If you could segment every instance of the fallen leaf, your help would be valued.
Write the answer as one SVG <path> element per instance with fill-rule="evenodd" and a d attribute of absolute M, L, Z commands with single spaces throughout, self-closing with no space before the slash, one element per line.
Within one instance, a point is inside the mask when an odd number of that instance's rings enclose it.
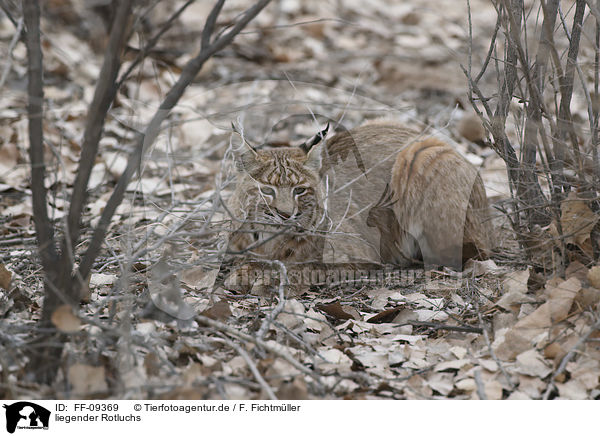
<path fill-rule="evenodd" d="M 517 365 L 515 367 L 515 371 L 521 374 L 527 375 L 535 377 L 544 378 L 552 372 L 552 369 L 539 353 L 535 349 L 530 349 L 518 355 L 516 358 Z"/>
<path fill-rule="evenodd" d="M 219 271 L 217 268 L 206 269 L 205 267 L 199 266 L 185 270 L 181 275 L 181 282 L 193 290 L 201 290 L 213 287 L 214 283 Z"/>
<path fill-rule="evenodd" d="M 117 276 L 113 274 L 95 273 L 91 275 L 90 280 L 90 285 L 96 286 L 100 286 L 111 285 L 117 280 Z"/>
<path fill-rule="evenodd" d="M 581 282 L 585 281 L 587 278 L 588 271 L 587 267 L 580 262 L 574 259 L 568 266 L 565 271 L 565 275 L 566 279 L 570 279 L 571 277 L 575 277 Z"/>
<path fill-rule="evenodd" d="M 318 356 L 325 360 L 317 361 L 318 368 L 323 371 L 333 370 L 337 372 L 349 372 L 353 363 L 351 359 L 341 351 L 337 349 L 333 348 L 334 349 L 326 349 L 318 350 L 319 352 Z"/>
<path fill-rule="evenodd" d="M 6 268 L 4 264 L 0 264 L 0 288 L 4 289 L 8 291 L 9 289 L 12 277 L 12 273 Z"/>
<path fill-rule="evenodd" d="M 433 390 L 446 397 L 454 388 L 453 378 L 453 374 L 443 373 L 432 373 L 426 381 L 427 385 Z"/>
<path fill-rule="evenodd" d="M 417 316 L 417 320 L 421 322 L 438 321 L 444 321 L 448 319 L 449 315 L 445 312 L 439 310 L 421 309 L 417 309 L 413 311 Z"/>
<path fill-rule="evenodd" d="M 469 392 L 471 391 L 475 391 L 477 388 L 475 380 L 472 378 L 466 378 L 461 380 L 460 380 L 455 383 L 456 388 L 465 391 Z"/>
<path fill-rule="evenodd" d="M 308 400 L 308 389 L 305 380 L 300 376 L 296 376 L 292 382 L 285 382 L 281 385 L 277 391 L 276 395 L 279 400 Z"/>
<path fill-rule="evenodd" d="M 389 360 L 387 350 L 383 350 L 379 351 L 374 350 L 369 347 L 359 346 L 347 349 L 351 354 L 353 358 L 360 362 L 361 365 L 365 367 L 370 368 L 376 367 L 381 369 L 387 367 Z"/>
<path fill-rule="evenodd" d="M 306 317 L 304 317 L 303 321 L 308 328 L 316 332 L 320 332 L 324 327 L 328 327 L 326 318 L 324 314 L 315 311 L 311 307 L 306 313 Z"/>
<path fill-rule="evenodd" d="M 566 353 L 559 343 L 555 343 L 557 342 L 552 342 L 544 348 L 543 352 L 545 358 L 550 359 L 562 358 Z"/>
<path fill-rule="evenodd" d="M 457 370 L 462 368 L 470 364 L 470 360 L 468 359 L 459 359 L 457 360 L 453 360 L 445 362 L 438 363 L 434 368 L 435 373 L 436 372 L 440 372 L 445 371 L 449 369 L 455 369 Z"/>
<path fill-rule="evenodd" d="M 458 346 L 454 346 L 450 348 L 450 352 L 455 355 L 458 359 L 462 359 L 466 356 L 467 352 L 467 349 L 463 347 Z"/>
<path fill-rule="evenodd" d="M 389 323 L 393 321 L 402 309 L 402 308 L 398 307 L 396 308 L 388 309 L 381 312 L 369 318 L 366 322 L 375 324 L 382 323 Z"/>
<path fill-rule="evenodd" d="M 202 315 L 215 320 L 225 320 L 231 316 L 233 316 L 228 302 L 224 300 L 219 300 L 210 307 L 202 312 L 201 311 L 201 315 Z"/>
<path fill-rule="evenodd" d="M 97 393 L 101 393 L 108 390 L 108 386 L 105 379 L 105 370 L 103 366 L 92 366 L 84 364 L 74 364 L 68 368 L 68 380 L 73 388 L 74 393 L 80 396 L 88 396 Z"/>
<path fill-rule="evenodd" d="M 66 304 L 60 306 L 52 313 L 51 320 L 57 329 L 65 333 L 73 333 L 79 331 L 81 326 L 81 322 L 79 318 L 74 314 L 71 306 Z"/>
<path fill-rule="evenodd" d="M 571 278 L 555 285 L 546 285 L 546 291 L 549 296 L 550 309 L 552 322 L 560 321 L 567 317 L 573 302 L 578 293 L 581 289 L 581 282 L 575 277 L 571 277 Z"/>
<path fill-rule="evenodd" d="M 596 306 L 600 301 L 600 290 L 595 288 L 582 288 L 579 292 L 575 298 L 575 303 L 579 304 L 579 307 L 584 309 Z"/>
<path fill-rule="evenodd" d="M 281 323 L 285 326 L 290 329 L 294 329 L 299 326 L 304 324 L 304 317 L 301 315 L 304 315 L 305 311 L 304 305 L 299 301 L 295 299 L 290 299 L 285 302 L 284 313 L 280 313 L 277 318 L 277 321 Z"/>
<path fill-rule="evenodd" d="M 507 399 L 508 400 L 531 400 L 531 397 L 530 397 L 526 394 L 519 391 L 515 391 L 511 393 Z"/>
<path fill-rule="evenodd" d="M 339 302 L 329 304 L 325 305 L 318 305 L 317 309 L 321 310 L 331 316 L 339 320 L 346 320 L 348 319 L 361 320 L 361 317 L 357 310 L 350 306 L 346 305 L 342 306 Z"/>
<path fill-rule="evenodd" d="M 502 385 L 496 380 L 491 380 L 484 383 L 484 389 L 486 396 L 487 400 L 501 400 L 503 394 L 502 389 L 503 391 Z"/>
<path fill-rule="evenodd" d="M 502 269 L 491 259 L 489 259 L 484 261 L 472 259 L 469 259 L 465 265 L 465 270 L 471 270 L 474 276 L 481 276 L 487 274 L 494 273 L 499 271 Z"/>
<path fill-rule="evenodd" d="M 585 386 L 581 382 L 577 380 L 571 380 L 565 383 L 555 383 L 556 386 L 559 392 L 559 396 L 566 399 L 579 400 L 589 399 Z"/>
<path fill-rule="evenodd" d="M 532 303 L 536 301 L 534 297 L 530 295 L 527 295 L 528 287 L 527 285 L 529 276 L 529 270 L 519 271 L 511 273 L 503 282 L 503 288 L 504 292 L 501 298 L 495 304 L 506 310 L 516 311 L 518 305 L 525 303 Z"/>
<path fill-rule="evenodd" d="M 593 266 L 589 271 L 587 275 L 587 277 L 591 285 L 596 288 L 600 290 L 600 266 Z"/>
<path fill-rule="evenodd" d="M 552 282 L 547 283 L 546 290 L 549 300 L 534 311 L 517 322 L 506 334 L 503 342 L 497 345 L 495 350 L 499 358 L 503 360 L 511 360 L 532 346 L 534 339 L 544 335 L 546 331 L 556 323 L 565 319 L 568 315 L 574 299 L 581 288 L 581 284 L 577 278 L 573 277 L 566 281 Z"/>
<path fill-rule="evenodd" d="M 578 198 L 576 192 L 570 192 L 567 198 L 561 204 L 561 215 L 560 219 L 563 233 L 566 243 L 576 244 L 590 255 L 594 254 L 590 252 L 591 244 L 588 244 L 590 237 L 590 233 L 600 217 L 592 211 L 587 205 L 585 200 Z"/>

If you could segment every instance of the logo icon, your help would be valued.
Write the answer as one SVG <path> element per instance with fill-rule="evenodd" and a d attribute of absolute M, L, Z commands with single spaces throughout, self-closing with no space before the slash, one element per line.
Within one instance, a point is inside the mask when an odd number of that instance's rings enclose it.
<path fill-rule="evenodd" d="M 8 405 L 4 405 L 6 417 L 6 428 L 9 433 L 14 433 L 17 427 L 20 429 L 48 429 L 50 416 L 51 412 L 43 407 L 31 402 L 22 401 Z"/>

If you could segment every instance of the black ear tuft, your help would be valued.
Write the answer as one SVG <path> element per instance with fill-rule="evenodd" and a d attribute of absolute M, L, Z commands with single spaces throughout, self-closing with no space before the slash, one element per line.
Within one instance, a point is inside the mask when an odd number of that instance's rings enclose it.
<path fill-rule="evenodd" d="M 325 128 L 312 138 L 308 141 L 299 146 L 301 147 L 300 148 L 307 154 L 314 146 L 322 141 L 326 136 L 328 132 L 330 126 L 329 122 Z"/>

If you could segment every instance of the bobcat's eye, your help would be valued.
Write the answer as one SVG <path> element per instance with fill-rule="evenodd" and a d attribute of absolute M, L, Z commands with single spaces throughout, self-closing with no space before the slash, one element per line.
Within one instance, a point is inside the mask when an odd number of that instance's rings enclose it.
<path fill-rule="evenodd" d="M 267 187 L 266 186 L 260 188 L 260 192 L 265 195 L 273 197 L 275 196 L 275 192 L 273 188 Z"/>
<path fill-rule="evenodd" d="M 293 189 L 294 196 L 297 196 L 305 194 L 307 191 L 307 189 L 303 187 L 297 187 Z"/>

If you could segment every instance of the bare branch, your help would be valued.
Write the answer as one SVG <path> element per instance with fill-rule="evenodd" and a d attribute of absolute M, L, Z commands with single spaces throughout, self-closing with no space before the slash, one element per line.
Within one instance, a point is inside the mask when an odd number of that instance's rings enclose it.
<path fill-rule="evenodd" d="M 232 42 L 236 36 L 271 0 L 260 0 L 245 12 L 240 20 L 228 32 L 221 36 L 211 44 L 203 49 L 185 65 L 179 78 L 168 93 L 146 129 L 143 135 L 138 136 L 132 152 L 129 158 L 128 163 L 104 209 L 89 246 L 79 267 L 78 274 L 83 277 L 87 277 L 94 261 L 99 252 L 114 212 L 122 200 L 127 186 L 133 175 L 140 165 L 145 149 L 154 142 L 160 131 L 161 125 L 205 63 L 209 58 Z M 211 16 L 219 8 L 220 2 L 214 6 Z"/>
<path fill-rule="evenodd" d="M 284 264 L 280 261 L 275 260 L 269 263 L 277 265 L 280 271 L 280 280 L 278 288 L 278 294 L 279 300 L 277 305 L 274 309 L 264 320 L 257 334 L 257 338 L 262 339 L 267 332 L 271 324 L 283 310 L 285 305 L 285 288 L 288 284 L 287 270 Z"/>
<path fill-rule="evenodd" d="M 276 400 L 278 399 L 272 389 L 264 379 L 258 370 L 256 366 L 246 351 L 240 346 L 231 340 L 225 335 L 221 333 L 219 336 L 223 338 L 223 340 L 226 344 L 232 348 L 241 356 L 248 366 L 255 379 L 259 384 L 262 388 L 270 400 Z"/>
<path fill-rule="evenodd" d="M 54 236 L 54 230 L 49 218 L 47 208 L 47 192 L 45 186 L 45 171 L 43 136 L 43 74 L 42 53 L 40 41 L 40 9 L 39 2 L 32 0 L 24 0 L 24 19 L 26 31 L 26 42 L 28 57 L 28 105 L 27 103 L 29 137 L 30 143 L 29 152 L 31 167 L 32 206 L 39 250 L 43 265 L 46 272 L 53 271 L 57 258 Z"/>
<path fill-rule="evenodd" d="M 564 75 L 560 83 L 560 88 L 561 98 L 557 123 L 558 131 L 561 140 L 566 140 L 567 136 L 570 136 L 577 160 L 578 168 L 578 175 L 583 178 L 582 163 L 577 138 L 573 128 L 572 117 L 570 107 L 574 82 L 574 77 L 579 49 L 579 45 L 584 14 L 586 5 L 585 0 L 577 0 L 575 13 L 570 38 L 570 42 L 567 57 L 567 63 Z M 564 147 L 559 147 L 555 153 L 557 170 L 561 171 L 564 166 L 565 151 Z"/>
<path fill-rule="evenodd" d="M 111 29 L 110 36 L 102 67 L 91 104 L 87 119 L 83 138 L 82 149 L 77 175 L 75 179 L 67 221 L 67 226 L 62 246 L 62 256 L 67 256 L 73 252 L 79 238 L 80 232 L 81 215 L 86 201 L 89 178 L 98 152 L 98 148 L 107 113 L 117 93 L 116 80 L 121 63 L 121 54 L 125 44 L 125 37 L 127 33 L 127 24 L 130 18 L 132 4 L 132 0 L 124 0 L 119 2 L 115 17 Z"/>
<path fill-rule="evenodd" d="M 201 46 L 201 50 L 204 50 L 208 48 L 215 27 L 216 21 L 222 9 L 225 0 L 218 0 L 217 3 L 208 16 L 202 33 Z"/>

